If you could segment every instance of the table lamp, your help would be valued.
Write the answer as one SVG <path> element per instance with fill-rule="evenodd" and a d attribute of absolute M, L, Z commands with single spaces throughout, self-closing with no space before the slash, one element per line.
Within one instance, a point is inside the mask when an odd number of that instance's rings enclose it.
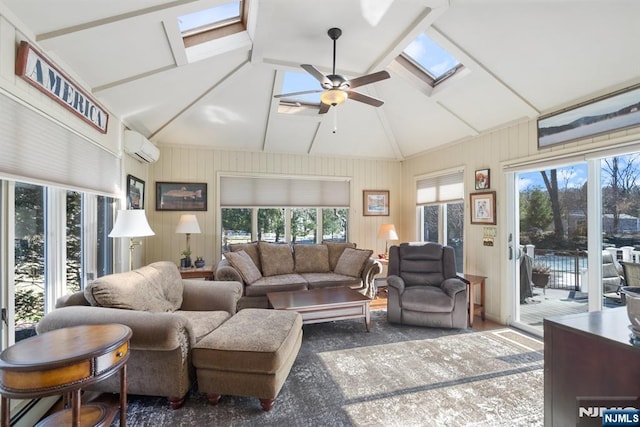
<path fill-rule="evenodd" d="M 194 214 L 182 214 L 180 219 L 175 231 L 177 233 L 181 233 L 186 234 L 186 252 L 190 254 L 191 253 L 190 246 L 190 234 L 197 234 L 201 233 L 197 218 Z"/>
<path fill-rule="evenodd" d="M 130 239 L 129 249 L 130 253 L 129 260 L 129 270 L 133 270 L 133 252 L 136 245 L 142 245 L 142 240 L 134 240 L 134 237 L 142 237 L 155 235 L 155 234 L 148 224 L 145 214 L 145 210 L 118 210 L 116 220 L 113 228 L 108 236 L 113 238 L 122 237 L 129 237 Z"/>
<path fill-rule="evenodd" d="M 388 259 L 388 240 L 398 240 L 399 238 L 396 231 L 394 224 L 382 224 L 379 229 L 377 237 L 381 239 L 385 239 L 385 254 L 384 252 L 385 259 Z"/>

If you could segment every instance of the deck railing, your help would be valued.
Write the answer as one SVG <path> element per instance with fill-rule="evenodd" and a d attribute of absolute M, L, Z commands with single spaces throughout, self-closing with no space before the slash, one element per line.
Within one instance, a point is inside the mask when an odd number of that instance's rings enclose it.
<path fill-rule="evenodd" d="M 581 278 L 587 267 L 587 252 L 582 250 L 560 250 L 540 249 L 536 248 L 534 252 L 534 264 L 540 264 L 550 268 L 550 280 L 547 287 L 552 289 L 575 290 L 581 290 Z"/>

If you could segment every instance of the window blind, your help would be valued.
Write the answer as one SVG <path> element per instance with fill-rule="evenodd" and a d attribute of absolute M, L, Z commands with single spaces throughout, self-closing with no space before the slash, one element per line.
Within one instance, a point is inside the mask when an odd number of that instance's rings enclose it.
<path fill-rule="evenodd" d="M 111 195 L 115 194 L 120 185 L 120 163 L 118 157 L 48 118 L 0 92 L 0 149 L 2 153 L 0 157 L 0 173 L 18 179 L 56 185 L 71 189 L 96 191 Z"/>
<path fill-rule="evenodd" d="M 252 177 L 240 176 L 220 176 L 220 203 L 222 207 L 349 207 L 350 197 L 350 184 L 347 179 L 333 180 L 324 178 L 312 179 L 308 177 L 294 178 L 283 178 L 259 176 Z"/>
<path fill-rule="evenodd" d="M 462 170 L 450 173 L 416 180 L 416 201 L 417 205 L 423 205 L 433 203 L 438 203 L 462 200 L 464 199 L 464 187 L 463 182 L 464 174 Z"/>

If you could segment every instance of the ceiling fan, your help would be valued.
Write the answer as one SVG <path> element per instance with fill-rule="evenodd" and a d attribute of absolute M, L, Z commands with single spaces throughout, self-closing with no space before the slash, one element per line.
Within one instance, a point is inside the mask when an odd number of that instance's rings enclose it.
<path fill-rule="evenodd" d="M 332 28 L 327 31 L 329 36 L 333 41 L 333 65 L 332 74 L 325 76 L 316 68 L 312 65 L 302 63 L 301 67 L 319 81 L 321 85 L 324 89 L 312 90 L 275 95 L 275 98 L 322 92 L 319 114 L 323 114 L 327 112 L 331 106 L 336 106 L 344 102 L 349 98 L 361 102 L 377 107 L 383 105 L 384 101 L 351 90 L 351 89 L 373 83 L 391 77 L 387 71 L 381 71 L 358 77 L 350 80 L 341 75 L 336 74 L 336 40 L 341 36 L 342 32 L 340 28 Z"/>

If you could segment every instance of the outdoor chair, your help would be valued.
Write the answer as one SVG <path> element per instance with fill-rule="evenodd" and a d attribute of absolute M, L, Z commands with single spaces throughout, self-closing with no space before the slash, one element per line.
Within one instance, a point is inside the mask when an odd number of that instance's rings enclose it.
<path fill-rule="evenodd" d="M 640 263 L 626 262 L 621 262 L 623 270 L 624 286 L 636 287 L 640 287 Z M 619 292 L 621 300 L 624 304 L 625 301 L 625 293 Z"/>
<path fill-rule="evenodd" d="M 621 265 L 609 251 L 603 251 L 602 256 L 602 273 L 603 295 L 604 297 L 619 303 L 624 301 L 624 295 L 620 294 L 620 289 L 623 284 L 624 270 L 624 263 Z"/>
<path fill-rule="evenodd" d="M 433 327 L 466 328 L 468 324 L 468 305 L 467 284 L 457 274 L 453 247 L 432 243 L 420 245 L 411 245 L 404 243 L 389 248 L 387 314 L 389 322 L 402 324 Z"/>

